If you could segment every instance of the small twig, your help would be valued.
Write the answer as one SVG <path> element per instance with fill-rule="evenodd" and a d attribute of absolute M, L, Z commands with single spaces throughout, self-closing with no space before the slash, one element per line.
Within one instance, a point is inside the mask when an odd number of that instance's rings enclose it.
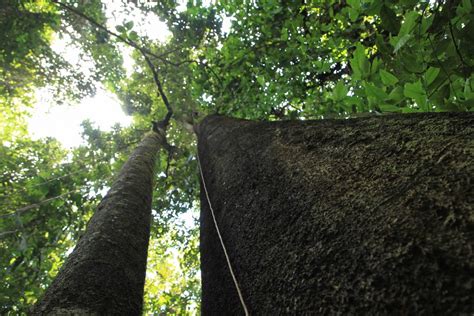
<path fill-rule="evenodd" d="M 450 18 L 448 23 L 451 36 L 451 38 L 453 42 L 456 52 L 460 59 L 463 65 L 464 64 L 465 66 L 469 66 L 468 65 L 463 58 L 463 57 L 460 51 L 455 38 L 454 35 L 452 24 Z"/>
<path fill-rule="evenodd" d="M 7 186 L 5 191 L 8 190 L 13 189 L 10 194 L 13 193 L 20 193 L 25 192 L 33 188 L 45 185 L 52 182 L 80 173 L 89 169 L 89 165 L 85 167 L 81 168 L 80 169 L 73 172 L 68 173 L 68 174 L 52 178 L 49 179 L 37 184 L 29 185 L 28 183 L 24 184 L 21 188 L 8 187 Z"/>
<path fill-rule="evenodd" d="M 88 16 L 76 9 L 72 7 L 57 0 L 51 0 L 51 1 L 81 17 L 88 21 L 92 24 L 98 28 L 102 30 L 130 46 L 140 51 L 141 52 L 154 57 L 166 63 L 170 64 L 174 66 L 178 66 L 184 62 L 178 64 L 170 61 L 163 57 L 173 52 L 174 50 L 166 52 L 160 55 L 156 54 L 145 48 L 140 46 L 135 42 L 112 31 L 111 31 L 103 25 L 99 23 L 92 18 Z"/>
<path fill-rule="evenodd" d="M 0 215 L 0 218 L 3 218 L 11 216 L 18 214 L 18 215 L 24 212 L 37 207 L 43 204 L 66 196 L 72 193 L 78 192 L 77 191 L 81 188 L 77 188 L 77 189 L 69 191 L 63 194 L 43 200 L 37 203 L 31 204 L 18 209 L 12 212 L 5 214 Z"/>
<path fill-rule="evenodd" d="M 152 72 L 154 81 L 156 86 L 157 86 L 159 92 L 158 94 L 162 99 L 168 111 L 164 119 L 161 123 L 162 124 L 161 128 L 166 128 L 173 113 L 173 111 L 168 99 L 164 91 L 161 83 L 158 77 L 158 74 L 155 67 L 147 55 L 142 51 L 140 51 L 142 54 L 148 66 Z"/>
<path fill-rule="evenodd" d="M 8 231 L 2 232 L 0 232 L 0 237 L 4 237 L 3 236 L 19 232 L 21 230 L 17 229 L 15 230 Z"/>
<path fill-rule="evenodd" d="M 168 111 L 163 121 L 160 122 L 160 127 L 165 129 L 168 124 L 173 112 L 167 97 L 164 91 L 161 83 L 158 77 L 158 74 L 155 67 L 151 61 L 149 56 L 156 58 L 166 63 L 176 66 L 189 62 L 194 62 L 191 60 L 187 60 L 176 63 L 171 62 L 163 57 L 164 56 L 176 50 L 176 49 L 165 53 L 161 55 L 158 55 L 143 47 L 142 47 L 133 41 L 121 35 L 109 30 L 103 25 L 76 9 L 66 4 L 62 3 L 57 0 L 52 0 L 52 2 L 57 4 L 62 7 L 85 19 L 95 26 L 99 28 L 109 34 L 115 37 L 124 43 L 138 50 L 142 55 L 145 59 L 148 66 L 152 72 L 154 81 L 159 91 L 159 95 L 162 99 Z"/>
<path fill-rule="evenodd" d="M 439 84 L 438 85 L 428 96 L 428 99 L 432 97 L 430 96 L 433 96 L 439 89 L 440 88 L 443 86 L 448 79 L 447 77 L 446 79 L 445 79 Z"/>
<path fill-rule="evenodd" d="M 433 51 L 434 56 L 438 63 L 438 64 L 443 71 L 446 75 L 448 80 L 449 80 L 450 84 L 450 86 L 452 86 L 452 82 L 450 76 L 450 75 L 445 68 L 443 64 L 436 54 L 435 49 L 435 47 L 431 39 L 431 37 L 428 33 L 428 40 Z"/>
<path fill-rule="evenodd" d="M 223 81 L 221 77 L 217 75 L 213 68 L 210 66 L 206 64 L 202 63 L 198 63 L 196 64 L 204 66 L 205 69 L 209 69 L 210 71 L 214 76 L 217 80 L 218 82 L 223 83 Z"/>

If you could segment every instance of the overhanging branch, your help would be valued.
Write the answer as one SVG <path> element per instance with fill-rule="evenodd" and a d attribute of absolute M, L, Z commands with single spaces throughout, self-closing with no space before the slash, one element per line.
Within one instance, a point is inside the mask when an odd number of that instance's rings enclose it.
<path fill-rule="evenodd" d="M 54 3 L 58 4 L 58 5 L 90 22 L 92 24 L 98 28 L 104 31 L 108 34 L 118 39 L 128 45 L 140 51 L 141 52 L 154 57 L 166 63 L 174 66 L 178 66 L 183 63 L 175 63 L 168 60 L 163 57 L 167 55 L 177 50 L 176 49 L 166 52 L 162 54 L 156 54 L 152 52 L 146 48 L 142 47 L 133 41 L 114 32 L 110 30 L 103 25 L 99 23 L 92 18 L 81 12 L 75 8 L 63 3 L 56 0 L 50 0 Z"/>
<path fill-rule="evenodd" d="M 92 18 L 88 16 L 76 9 L 66 4 L 62 3 L 57 0 L 50 0 L 54 3 L 77 15 L 90 22 L 91 24 L 104 31 L 108 34 L 118 39 L 122 42 L 136 49 L 141 53 L 145 60 L 153 75 L 154 82 L 157 87 L 159 94 L 164 103 L 167 110 L 165 117 L 160 123 L 160 128 L 166 129 L 173 114 L 173 111 L 168 99 L 164 91 L 156 69 L 149 56 L 156 58 L 168 64 L 175 66 L 179 66 L 187 62 L 194 62 L 186 60 L 185 62 L 174 63 L 163 57 L 175 51 L 176 49 L 170 51 L 160 55 L 156 54 L 145 48 L 139 45 L 133 41 L 125 37 L 110 30 L 103 25 L 99 23 Z"/>
<path fill-rule="evenodd" d="M 158 74 L 155 67 L 151 61 L 147 54 L 142 51 L 140 51 L 142 54 L 148 66 L 152 72 L 154 81 L 158 89 L 159 95 L 162 99 L 168 111 L 163 121 L 162 122 L 163 127 L 167 126 L 171 117 L 173 113 L 173 111 L 168 99 L 164 91 L 161 83 L 159 79 Z"/>

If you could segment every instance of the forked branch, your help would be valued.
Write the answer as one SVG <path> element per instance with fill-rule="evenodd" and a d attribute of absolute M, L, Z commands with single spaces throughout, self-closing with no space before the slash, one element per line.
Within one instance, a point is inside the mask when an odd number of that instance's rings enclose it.
<path fill-rule="evenodd" d="M 150 59 L 150 55 L 151 56 L 164 62 L 171 65 L 176 66 L 183 64 L 183 62 L 178 63 L 174 63 L 163 57 L 169 54 L 175 50 L 158 55 L 143 47 L 128 38 L 121 35 L 110 30 L 90 17 L 75 8 L 68 5 L 57 0 L 51 0 L 52 2 L 90 22 L 94 26 L 104 31 L 108 34 L 116 38 L 122 42 L 136 49 L 141 53 L 145 60 L 148 66 L 152 72 L 154 82 L 157 87 L 159 95 L 163 101 L 167 110 L 167 113 L 162 121 L 160 121 L 160 128 L 166 129 L 173 114 L 173 111 L 168 99 L 163 89 L 163 87 L 157 73 L 156 68 Z"/>

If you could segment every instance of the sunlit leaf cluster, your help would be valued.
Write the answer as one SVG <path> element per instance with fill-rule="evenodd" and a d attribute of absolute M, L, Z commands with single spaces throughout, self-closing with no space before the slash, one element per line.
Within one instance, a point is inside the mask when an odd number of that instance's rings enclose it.
<path fill-rule="evenodd" d="M 207 74 L 203 68 L 196 69 L 196 95 L 209 95 L 204 105 L 220 113 L 252 118 L 298 118 L 320 118 L 356 116 L 361 113 L 448 111 L 468 111 L 473 109 L 473 21 L 472 1 L 413 1 L 409 0 L 391 1 L 366 0 L 362 1 L 270 1 L 232 3 L 218 6 L 223 15 L 232 17 L 232 27 L 226 38 L 204 45 L 201 57 L 211 67 L 216 69 L 219 79 Z"/>

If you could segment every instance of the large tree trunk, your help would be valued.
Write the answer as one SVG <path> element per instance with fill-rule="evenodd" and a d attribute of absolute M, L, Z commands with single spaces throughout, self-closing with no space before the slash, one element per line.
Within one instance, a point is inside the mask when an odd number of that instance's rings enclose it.
<path fill-rule="evenodd" d="M 101 202 L 90 221 L 84 234 L 40 302 L 35 306 L 33 314 L 46 315 L 141 315 L 142 304 L 150 226 L 152 191 L 155 161 L 163 136 L 151 131 L 143 139 L 123 167 L 108 193 Z"/>
<path fill-rule="evenodd" d="M 472 291 L 474 270 L 473 243 L 473 173 L 474 149 L 473 138 L 474 114 L 437 114 L 398 115 L 360 119 L 295 122 L 252 122 L 213 116 L 206 118 L 199 127 L 199 151 L 204 177 L 218 224 L 246 304 L 253 315 L 306 314 L 472 314 L 474 310 Z M 202 311 L 204 315 L 223 315 L 242 314 L 242 309 L 213 223 L 205 193 L 202 187 L 201 235 Z"/>

